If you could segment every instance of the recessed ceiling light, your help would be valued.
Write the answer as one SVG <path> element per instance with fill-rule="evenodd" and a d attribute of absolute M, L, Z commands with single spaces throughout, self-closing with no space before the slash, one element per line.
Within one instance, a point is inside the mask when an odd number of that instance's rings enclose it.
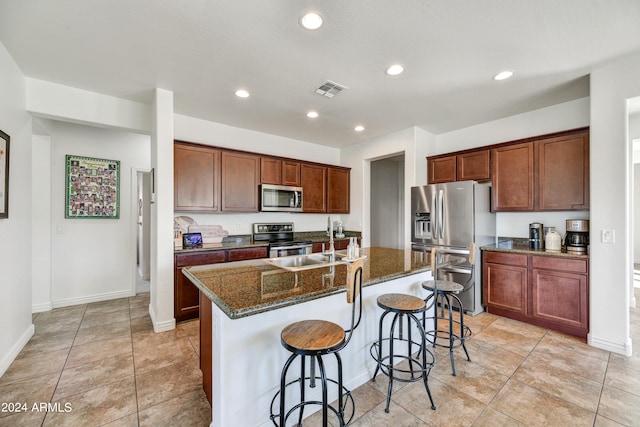
<path fill-rule="evenodd" d="M 314 111 L 310 111 L 307 113 L 307 117 L 310 118 L 316 118 L 318 117 L 318 113 Z"/>
<path fill-rule="evenodd" d="M 235 95 L 241 98 L 246 98 L 250 96 L 249 92 L 243 89 L 238 89 L 240 90 L 236 90 Z"/>
<path fill-rule="evenodd" d="M 358 132 L 364 131 L 365 127 L 361 125 L 356 125 L 358 126 L 355 126 L 354 130 Z"/>
<path fill-rule="evenodd" d="M 497 74 L 492 78 L 497 81 L 498 81 L 507 79 L 513 76 L 514 72 L 510 70 L 506 70 Z"/>
<path fill-rule="evenodd" d="M 386 73 L 387 75 L 391 75 L 393 76 L 401 74 L 404 70 L 403 66 L 399 64 L 395 64 L 393 65 L 392 65 L 386 69 Z"/>
<path fill-rule="evenodd" d="M 321 15 L 315 12 L 310 12 L 303 15 L 300 19 L 300 24 L 305 28 L 311 30 L 315 30 L 321 27 L 323 23 L 323 19 Z"/>

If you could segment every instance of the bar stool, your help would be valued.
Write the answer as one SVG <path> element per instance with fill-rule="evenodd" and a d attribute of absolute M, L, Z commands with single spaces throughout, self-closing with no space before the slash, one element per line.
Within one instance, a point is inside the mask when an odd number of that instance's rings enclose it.
<path fill-rule="evenodd" d="M 437 248 L 431 249 L 431 266 L 434 279 L 423 282 L 422 287 L 432 292 L 425 300 L 425 304 L 432 300 L 435 302 L 434 316 L 429 318 L 433 320 L 433 330 L 427 329 L 426 320 L 423 314 L 423 322 L 429 342 L 435 347 L 448 348 L 452 369 L 452 375 L 456 376 L 454 356 L 454 349 L 462 347 L 466 355 L 468 361 L 471 361 L 465 342 L 472 334 L 471 330 L 464 322 L 464 306 L 458 295 L 465 289 L 465 285 L 453 281 L 438 279 L 439 262 L 447 254 L 468 256 L 470 267 L 469 278 L 465 283 L 472 283 L 475 260 L 475 243 L 471 242 L 469 249 Z M 441 328 L 438 322 L 445 322 L 448 326 L 447 330 Z M 454 303 L 457 307 L 458 319 L 454 319 Z M 440 313 L 438 316 L 438 303 L 440 307 Z M 445 316 L 445 305 L 447 309 Z"/>
<path fill-rule="evenodd" d="M 435 363 L 435 357 L 427 348 L 427 341 L 423 323 L 417 318 L 415 314 L 423 313 L 429 308 L 424 300 L 416 296 L 392 293 L 380 295 L 377 299 L 378 306 L 384 310 L 379 321 L 379 339 L 370 346 L 370 354 L 376 360 L 377 364 L 372 380 L 373 382 L 380 371 L 389 378 L 385 411 L 388 413 L 394 380 L 402 382 L 414 382 L 422 379 L 424 383 L 433 411 L 436 409 L 428 383 L 428 376 Z M 393 313 L 388 337 L 383 337 L 383 324 L 386 317 Z M 406 353 L 398 353 L 395 344 L 406 345 Z M 414 328 L 418 330 L 418 340 L 413 339 L 411 333 Z M 403 329 L 403 320 L 406 316 L 406 337 Z M 406 361 L 408 365 L 397 365 L 398 361 Z M 388 349 L 385 353 L 384 347 Z"/>
<path fill-rule="evenodd" d="M 340 426 L 346 426 L 351 420 L 355 412 L 355 404 L 350 391 L 343 386 L 342 379 L 342 360 L 338 352 L 347 345 L 360 322 L 362 315 L 362 274 L 364 257 L 351 263 L 347 267 L 347 303 L 351 304 L 352 308 L 350 329 L 346 329 L 334 323 L 322 320 L 306 320 L 293 323 L 285 327 L 281 333 L 281 342 L 285 349 L 292 353 L 286 362 L 282 370 L 280 388 L 272 400 L 270 417 L 275 426 L 285 426 L 288 418 L 298 410 L 298 425 L 302 425 L 302 420 L 304 416 L 304 408 L 309 405 L 320 405 L 322 409 L 322 422 L 324 427 L 328 427 L 328 411 L 331 410 L 337 417 Z M 334 353 L 337 363 L 337 381 L 327 377 L 322 356 Z M 299 385 L 300 402 L 286 410 L 286 389 L 297 384 Z M 309 388 L 315 388 L 316 380 L 320 380 L 322 393 L 322 400 L 305 400 L 306 383 Z M 297 357 L 301 356 L 300 377 L 287 383 L 286 376 L 291 365 Z M 328 382 L 337 385 L 338 395 L 338 409 L 328 404 Z M 351 407 L 351 415 L 345 422 L 345 410 L 348 402 Z M 310 371 L 307 377 L 305 368 L 307 358 L 310 359 Z M 274 413 L 275 401 L 279 401 L 279 413 Z M 319 377 L 315 372 L 315 365 L 316 361 L 319 368 Z"/>

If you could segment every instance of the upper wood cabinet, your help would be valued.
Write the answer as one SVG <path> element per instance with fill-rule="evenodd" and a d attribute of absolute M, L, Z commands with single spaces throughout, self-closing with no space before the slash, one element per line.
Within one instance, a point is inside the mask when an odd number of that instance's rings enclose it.
<path fill-rule="evenodd" d="M 473 180 L 478 181 L 486 181 L 491 179 L 490 168 L 490 153 L 489 149 L 484 149 L 456 155 L 457 165 L 457 181 Z"/>
<path fill-rule="evenodd" d="M 491 152 L 493 189 L 492 194 L 492 207 L 494 211 L 546 211 L 569 210 L 585 210 L 589 208 L 589 131 L 580 131 L 536 140 L 529 142 L 494 148 Z"/>
<path fill-rule="evenodd" d="M 303 212 L 323 213 L 327 211 L 327 167 L 311 164 L 301 163 L 301 185 L 303 189 Z"/>
<path fill-rule="evenodd" d="M 542 140 L 537 142 L 538 162 L 538 210 L 580 210 L 589 208 L 589 135 L 586 131 L 578 134 Z"/>
<path fill-rule="evenodd" d="M 264 184 L 273 184 L 277 185 L 282 184 L 282 160 L 277 158 L 269 157 L 261 157 L 260 178 L 261 176 L 260 182 Z"/>
<path fill-rule="evenodd" d="M 456 169 L 457 168 L 456 155 L 443 157 L 431 158 L 427 158 L 428 172 L 428 183 L 431 184 L 451 182 L 456 181 L 457 172 Z"/>
<path fill-rule="evenodd" d="M 174 211 L 220 212 L 259 212 L 259 184 L 270 184 L 303 187 L 303 212 L 320 213 L 349 213 L 350 205 L 350 168 L 315 163 L 253 153 L 205 146 L 181 141 L 174 141 Z"/>
<path fill-rule="evenodd" d="M 296 161 L 284 160 L 282 162 L 282 184 L 289 186 L 301 186 L 301 163 Z"/>
<path fill-rule="evenodd" d="M 258 191 L 260 172 L 260 156 L 238 152 L 221 151 L 221 210 L 228 212 L 258 212 L 259 208 L 259 202 Z"/>
<path fill-rule="evenodd" d="M 260 181 L 264 184 L 270 184 L 292 186 L 301 186 L 301 166 L 300 162 L 275 157 L 263 156 L 261 158 L 261 164 Z"/>
<path fill-rule="evenodd" d="M 462 152 L 458 154 L 428 157 L 428 183 L 433 184 L 467 180 L 486 181 L 491 179 L 489 155 L 489 149 L 481 149 L 467 152 Z"/>
<path fill-rule="evenodd" d="M 219 212 L 220 208 L 220 151 L 216 149 L 179 144 L 174 144 L 174 210 L 181 211 Z"/>
<path fill-rule="evenodd" d="M 350 209 L 350 169 L 327 167 L 327 198 L 328 200 L 327 213 L 349 213 Z"/>
<path fill-rule="evenodd" d="M 494 211 L 534 211 L 534 147 L 533 143 L 522 143 L 493 149 L 491 153 L 492 167 L 492 207 Z"/>

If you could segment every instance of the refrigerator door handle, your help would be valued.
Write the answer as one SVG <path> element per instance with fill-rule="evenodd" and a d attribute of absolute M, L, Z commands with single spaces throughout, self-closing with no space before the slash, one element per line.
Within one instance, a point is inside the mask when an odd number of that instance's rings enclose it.
<path fill-rule="evenodd" d="M 436 194 L 434 191 L 432 194 L 432 200 L 431 205 L 433 214 L 432 215 L 430 231 L 431 235 L 431 239 L 437 239 L 438 229 L 438 221 L 437 217 L 438 207 L 436 204 Z"/>
<path fill-rule="evenodd" d="M 444 230 L 445 226 L 444 219 L 444 208 L 445 210 L 444 203 L 444 191 L 440 189 L 438 199 L 439 210 L 438 208 L 438 213 L 439 219 L 438 217 L 439 234 L 438 238 L 443 239 L 444 237 Z"/>

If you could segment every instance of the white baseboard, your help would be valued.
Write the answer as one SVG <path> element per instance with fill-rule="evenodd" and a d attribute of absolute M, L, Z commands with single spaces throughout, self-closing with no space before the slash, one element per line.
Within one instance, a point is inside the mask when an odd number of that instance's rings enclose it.
<path fill-rule="evenodd" d="M 49 302 L 45 303 L 33 305 L 32 306 L 32 313 L 38 313 L 52 310 L 53 308 L 53 304 L 52 302 Z"/>
<path fill-rule="evenodd" d="M 16 343 L 12 347 L 7 355 L 0 362 L 0 377 L 4 374 L 33 335 L 35 331 L 35 328 L 33 324 L 30 324 L 26 331 L 22 335 Z"/>
<path fill-rule="evenodd" d="M 57 308 L 76 305 L 104 301 L 114 299 L 130 297 L 135 296 L 135 293 L 130 290 L 125 290 L 121 291 L 92 295 L 86 296 L 53 301 L 53 308 Z"/>
<path fill-rule="evenodd" d="M 589 345 L 605 350 L 626 356 L 632 356 L 632 343 L 630 337 L 625 344 L 614 342 L 596 337 L 595 337 L 589 332 L 587 341 Z"/>
<path fill-rule="evenodd" d="M 151 318 L 154 330 L 157 333 L 171 330 L 175 329 L 176 325 L 175 318 L 165 321 L 159 322 L 151 304 L 149 306 L 149 314 Z"/>

